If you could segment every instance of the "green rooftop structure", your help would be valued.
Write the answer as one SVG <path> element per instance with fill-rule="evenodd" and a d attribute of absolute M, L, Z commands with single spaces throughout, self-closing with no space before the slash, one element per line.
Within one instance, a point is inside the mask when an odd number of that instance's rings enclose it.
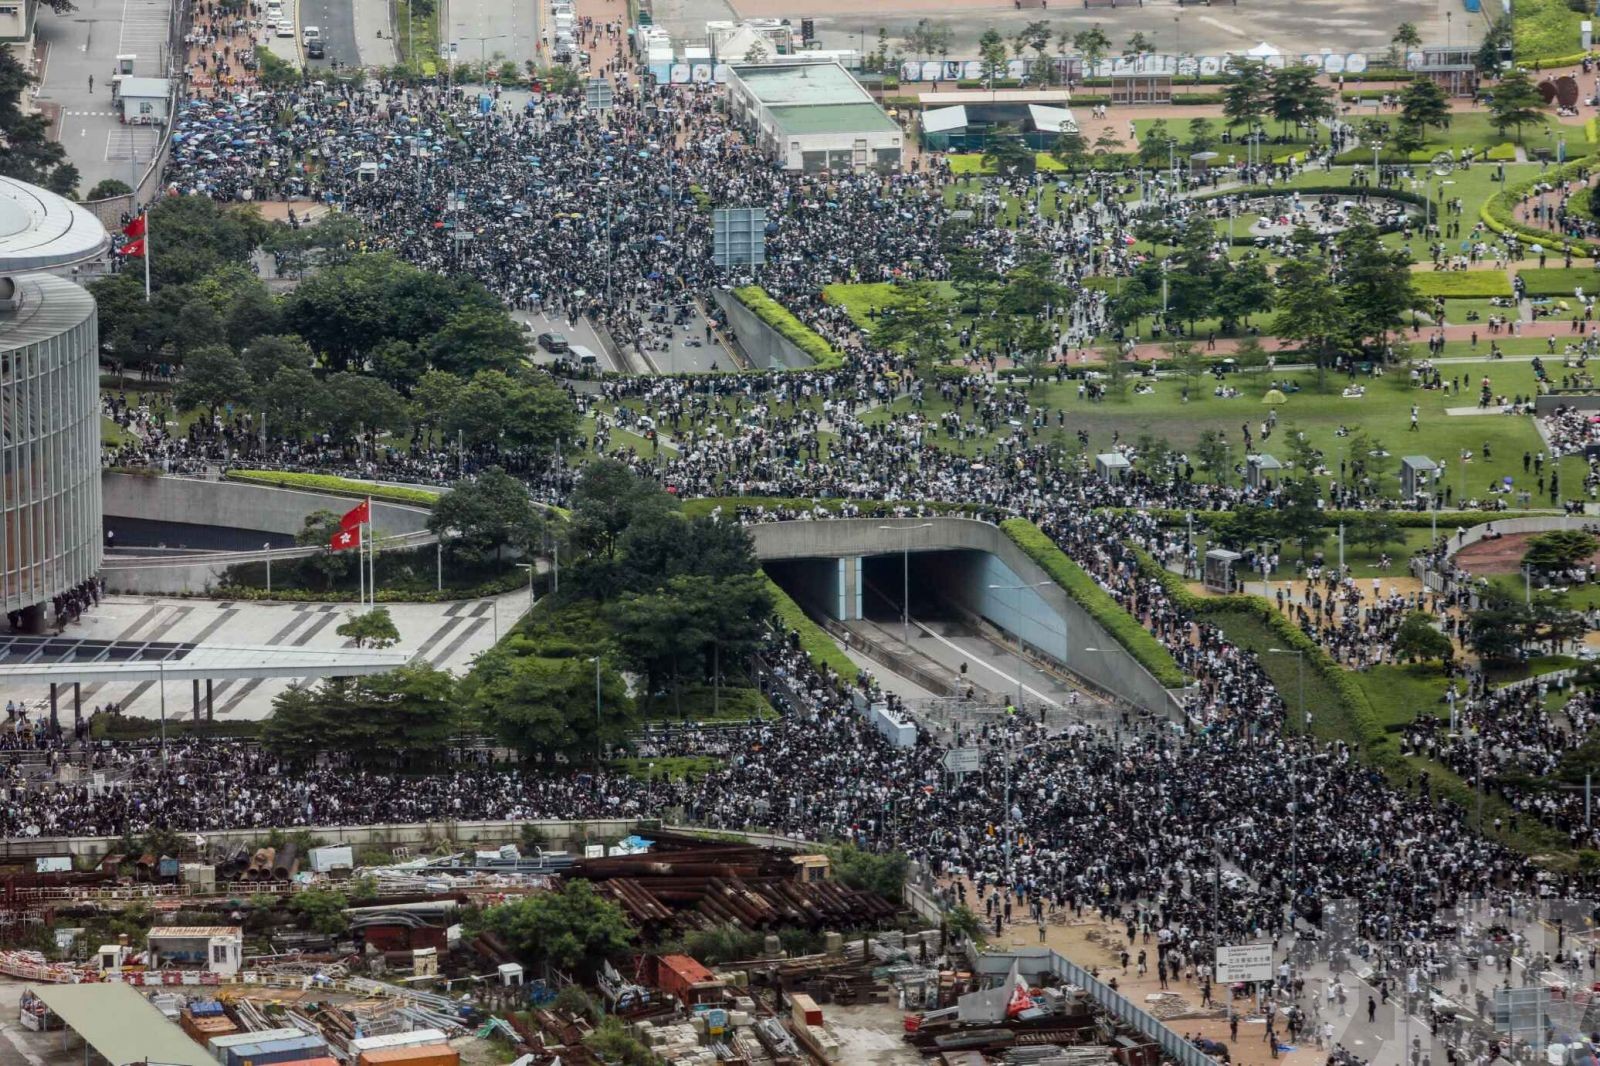
<path fill-rule="evenodd" d="M 735 118 L 752 133 L 757 146 L 787 169 L 811 173 L 900 168 L 905 135 L 902 129 L 840 63 L 829 60 L 730 65 L 728 82 L 730 107 Z"/>

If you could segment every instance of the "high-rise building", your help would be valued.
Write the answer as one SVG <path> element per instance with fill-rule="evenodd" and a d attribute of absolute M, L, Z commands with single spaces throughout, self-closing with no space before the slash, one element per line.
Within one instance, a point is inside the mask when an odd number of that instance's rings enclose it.
<path fill-rule="evenodd" d="M 94 298 L 72 279 L 78 265 L 102 258 L 110 246 L 106 230 L 92 214 L 68 200 L 36 186 L 0 176 L 0 599 L 10 628 L 38 632 L 53 622 L 53 603 L 95 576 L 101 564 L 100 409 L 98 394 L 98 323 Z"/>

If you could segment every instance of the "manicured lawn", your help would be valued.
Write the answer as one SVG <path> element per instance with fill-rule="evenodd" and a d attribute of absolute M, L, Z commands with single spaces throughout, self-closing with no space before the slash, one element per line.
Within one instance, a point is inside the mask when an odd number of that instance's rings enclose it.
<path fill-rule="evenodd" d="M 1387 729 L 1407 724 L 1419 717 L 1430 715 L 1448 720 L 1449 709 L 1444 697 L 1448 684 L 1441 668 L 1435 665 L 1411 664 L 1407 665 L 1382 665 L 1352 673 L 1365 692 L 1382 726 Z"/>
<path fill-rule="evenodd" d="M 1572 298 L 1580 287 L 1586 295 L 1593 295 L 1600 287 L 1600 271 L 1593 267 L 1545 268 L 1529 267 L 1516 272 L 1524 281 L 1528 295 Z"/>
<path fill-rule="evenodd" d="M 951 155 L 948 158 L 952 173 L 958 175 L 992 174 L 993 170 L 984 167 L 982 155 L 978 153 L 960 153 Z M 1047 153 L 1039 151 L 1036 155 L 1038 169 L 1042 171 L 1063 171 L 1067 168 Z"/>
<path fill-rule="evenodd" d="M 101 441 L 103 447 L 119 448 L 133 440 L 133 436 L 110 418 L 101 416 Z"/>
<path fill-rule="evenodd" d="M 777 715 L 759 691 L 750 687 L 723 684 L 718 695 L 709 684 L 684 684 L 681 695 L 682 718 L 701 722 L 722 721 L 742 722 L 752 719 L 775 719 Z M 675 720 L 680 717 L 672 692 L 641 696 L 637 704 L 638 715 L 645 720 Z"/>
<path fill-rule="evenodd" d="M 1381 553 L 1367 546 L 1347 543 L 1343 559 L 1354 577 L 1360 578 L 1408 576 L 1404 564 L 1412 554 L 1429 546 L 1434 536 L 1430 527 L 1400 527 L 1402 540 L 1385 545 Z M 1339 559 L 1337 527 L 1330 527 L 1321 541 L 1307 547 L 1307 559 L 1313 559 L 1320 550 L 1327 565 L 1335 565 Z M 1300 558 L 1298 545 L 1284 546 L 1281 554 L 1281 564 L 1273 580 L 1282 580 L 1294 577 L 1294 564 Z M 1203 555 L 1212 546 L 1209 537 L 1196 534 L 1197 550 Z M 1441 534 L 1447 534 L 1455 528 L 1446 514 L 1441 520 Z M 1391 564 L 1388 570 L 1380 570 L 1378 566 L 1380 554 L 1388 554 Z"/>
<path fill-rule="evenodd" d="M 721 769 L 725 763 L 722 759 L 710 756 L 678 756 L 649 759 L 643 758 L 628 758 L 611 760 L 607 764 L 609 768 L 622 771 L 639 780 L 695 780 Z"/>

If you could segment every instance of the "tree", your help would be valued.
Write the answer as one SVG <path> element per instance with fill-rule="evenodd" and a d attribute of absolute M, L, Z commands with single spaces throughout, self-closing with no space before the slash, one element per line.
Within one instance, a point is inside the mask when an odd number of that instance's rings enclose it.
<path fill-rule="evenodd" d="M 1323 536 L 1323 517 L 1319 505 L 1317 484 L 1310 476 L 1302 476 L 1284 482 L 1279 490 L 1275 511 L 1275 532 L 1280 539 L 1297 545 L 1304 560 L 1311 545 L 1320 542 Z"/>
<path fill-rule="evenodd" d="M 492 467 L 479 474 L 475 480 L 458 481 L 438 501 L 429 519 L 428 528 L 446 541 L 451 554 L 476 562 L 502 558 L 506 548 L 518 555 L 527 555 L 542 532 L 542 519 L 524 485 L 498 467 Z"/>
<path fill-rule="evenodd" d="M 296 544 L 303 547 L 315 547 L 327 549 L 341 528 L 341 515 L 327 510 L 317 510 L 305 516 L 301 528 L 295 535 Z M 356 564 L 356 553 L 348 551 L 337 552 L 325 550 L 303 560 L 302 566 L 322 577 L 323 586 L 326 590 L 350 575 Z"/>
<path fill-rule="evenodd" d="M 1338 290 L 1331 279 L 1327 263 L 1319 256 L 1304 254 L 1282 263 L 1276 274 L 1276 312 L 1271 325 L 1273 333 L 1283 339 L 1297 340 L 1309 345 L 1320 363 L 1332 355 L 1345 324 Z"/>
<path fill-rule="evenodd" d="M 37 80 L 23 67 L 15 52 L 8 48 L 0 51 L 0 143 L 6 147 L 0 154 L 0 175 L 43 185 L 55 170 L 63 165 L 66 149 L 50 137 L 50 124 L 43 112 L 24 114 L 21 104 L 23 96 Z"/>
<path fill-rule="evenodd" d="M 1204 356 L 1197 346 L 1191 342 L 1184 340 L 1175 342 L 1169 346 L 1169 356 L 1173 364 L 1184 377 L 1187 387 L 1193 389 L 1197 388 L 1205 370 Z"/>
<path fill-rule="evenodd" d="M 826 848 L 834 878 L 851 888 L 871 892 L 893 902 L 901 901 L 909 869 L 909 858 L 905 853 L 897 851 L 885 853 L 867 851 L 850 844 Z"/>
<path fill-rule="evenodd" d="M 146 212 L 156 252 L 150 263 L 152 283 L 156 287 L 191 284 L 229 264 L 247 265 L 253 252 L 266 240 L 268 226 L 253 205 L 222 206 L 207 197 L 188 195 L 167 197 L 157 200 Z"/>
<path fill-rule="evenodd" d="M 1234 74 L 1223 90 L 1223 115 L 1228 121 L 1229 127 L 1252 124 L 1265 110 L 1269 94 L 1269 86 L 1267 69 L 1263 61 L 1236 58 L 1233 63 Z"/>
<path fill-rule="evenodd" d="M 1516 142 L 1521 143 L 1521 130 L 1524 125 L 1539 122 L 1542 117 L 1542 99 L 1527 72 L 1520 69 L 1514 69 L 1505 75 L 1495 88 L 1490 109 L 1491 122 L 1503 136 L 1506 128 L 1516 128 Z"/>
<path fill-rule="evenodd" d="M 1154 51 L 1153 42 L 1141 32 L 1134 32 L 1126 41 L 1123 52 L 1124 56 L 1135 56 L 1148 54 Z"/>
<path fill-rule="evenodd" d="M 1530 614 L 1522 605 L 1499 596 L 1486 602 L 1484 607 L 1469 614 L 1466 643 L 1485 663 L 1498 664 L 1514 662 L 1522 653 L 1524 631 Z"/>
<path fill-rule="evenodd" d="M 348 439 L 360 434 L 373 439 L 381 432 L 402 433 L 410 426 L 411 408 L 394 389 L 370 375 L 347 372 L 330 375 L 323 379 L 316 414 L 325 429 L 338 438 Z"/>
<path fill-rule="evenodd" d="M 239 356 L 226 346 L 212 344 L 195 349 L 185 357 L 182 374 L 173 395 L 180 408 L 205 407 L 214 417 L 218 408 L 228 403 L 246 404 L 251 392 L 251 381 Z"/>
<path fill-rule="evenodd" d="M 1429 77 L 1412 80 L 1401 94 L 1401 112 L 1404 122 L 1420 128 L 1433 127 L 1441 129 L 1449 128 L 1451 114 L 1448 101 L 1441 87 Z"/>
<path fill-rule="evenodd" d="M 521 329 L 500 307 L 471 306 L 459 311 L 442 327 L 427 340 L 424 350 L 430 366 L 466 377 L 483 370 L 509 370 L 518 365 L 527 348 Z"/>
<path fill-rule="evenodd" d="M 1274 119 L 1282 123 L 1286 132 L 1291 126 L 1308 125 L 1319 119 L 1332 117 L 1334 113 L 1334 90 L 1318 81 L 1320 71 L 1314 67 L 1298 64 L 1270 70 L 1267 76 L 1267 106 Z"/>
<path fill-rule="evenodd" d="M 983 167 L 1003 176 L 1020 177 L 1032 175 L 1037 167 L 1037 155 L 1020 134 L 1009 124 L 1000 124 L 989 137 L 982 158 Z"/>
<path fill-rule="evenodd" d="M 1407 614 L 1396 634 L 1395 643 L 1395 653 L 1406 662 L 1452 659 L 1454 652 L 1454 647 L 1450 639 L 1435 626 L 1432 619 L 1426 612 L 1412 611 Z"/>
<path fill-rule="evenodd" d="M 466 384 L 458 377 L 443 371 L 430 370 L 423 374 L 412 391 L 413 414 L 416 424 L 428 426 L 427 445 L 432 446 L 436 432 L 444 433 L 449 419 Z"/>
<path fill-rule="evenodd" d="M 573 540 L 586 550 L 614 558 L 621 535 L 634 522 L 648 515 L 678 508 L 678 502 L 654 483 L 639 478 L 622 463 L 612 459 L 597 459 L 584 466 L 573 492 L 571 525 Z"/>
<path fill-rule="evenodd" d="M 399 642 L 400 634 L 387 607 L 378 606 L 362 613 L 353 613 L 336 628 L 336 634 L 347 639 L 353 639 L 357 648 L 385 649 Z"/>
<path fill-rule="evenodd" d="M 1232 466 L 1231 447 L 1226 437 L 1219 430 L 1210 429 L 1203 431 L 1195 447 L 1196 466 L 1212 476 L 1213 480 L 1220 484 L 1224 476 L 1230 472 Z"/>
<path fill-rule="evenodd" d="M 882 307 L 871 331 L 872 344 L 879 349 L 900 349 L 925 373 L 948 358 L 950 345 L 950 323 L 954 313 L 952 302 L 934 283 L 920 280 L 896 286 L 889 301 Z"/>
<path fill-rule="evenodd" d="M 61 196 L 75 199 L 77 186 L 80 180 L 80 173 L 73 163 L 62 161 L 49 172 L 44 184 L 48 190 Z"/>
<path fill-rule="evenodd" d="M 599 895 L 590 882 L 582 880 L 565 881 L 559 890 L 538 893 L 490 908 L 483 915 L 484 924 L 527 963 L 592 973 L 601 962 L 627 951 L 635 936 L 620 907 Z"/>
<path fill-rule="evenodd" d="M 257 392 L 256 399 L 266 418 L 266 429 L 272 435 L 285 440 L 298 440 L 318 424 L 314 416 L 322 401 L 322 387 L 310 370 L 296 367 L 286 367 L 279 370 L 268 384 Z"/>
<path fill-rule="evenodd" d="M 332 936 L 343 934 L 350 926 L 343 913 L 350 905 L 350 901 L 344 893 L 333 889 L 319 888 L 308 888 L 292 894 L 287 905 L 289 912 L 295 916 L 301 925 L 321 934 Z"/>
<path fill-rule="evenodd" d="M 1100 63 L 1112 47 L 1112 42 L 1098 23 L 1090 28 L 1074 34 L 1072 38 L 1072 45 L 1082 58 L 1084 63 L 1084 77 L 1093 77 Z"/>
<path fill-rule="evenodd" d="M 1165 119 L 1158 118 L 1154 120 L 1139 138 L 1138 152 L 1140 161 L 1148 166 L 1163 164 L 1169 161 L 1171 151 L 1178 143 L 1178 139 L 1169 130 Z"/>
<path fill-rule="evenodd" d="M 948 23 L 934 22 L 922 17 L 905 37 L 906 49 L 920 60 L 926 60 L 934 56 L 947 52 L 953 39 L 953 31 Z"/>
<path fill-rule="evenodd" d="M 1095 155 L 1105 155 L 1114 153 L 1125 145 L 1123 140 L 1119 138 L 1111 127 L 1106 127 L 1097 137 L 1094 144 Z"/>
<path fill-rule="evenodd" d="M 100 181 L 90 189 L 85 198 L 88 201 L 93 201 L 112 198 L 118 196 L 131 194 L 133 190 L 127 183 L 115 178 L 107 178 Z"/>
<path fill-rule="evenodd" d="M 1418 301 L 1409 252 L 1403 248 L 1390 248 L 1382 244 L 1380 232 L 1369 223 L 1363 222 L 1346 229 L 1337 239 L 1341 259 L 1337 275 L 1340 306 L 1347 343 L 1352 349 L 1366 345 L 1380 352 L 1386 345 L 1389 332 L 1400 327 L 1405 317 Z"/>
<path fill-rule="evenodd" d="M 592 764 L 601 749 L 624 746 L 637 725 L 631 700 L 620 672 L 602 663 L 598 692 L 594 666 L 586 657 L 552 658 L 537 656 L 485 655 L 474 672 L 467 705 L 494 734 L 529 761 L 550 766 L 563 759 L 570 764 Z"/>
<path fill-rule="evenodd" d="M 1209 119 L 1201 117 L 1191 119 L 1187 126 L 1189 139 L 1185 147 L 1187 152 L 1194 153 L 1205 152 L 1212 148 L 1216 142 L 1211 123 Z"/>
<path fill-rule="evenodd" d="M 1595 553 L 1600 544 L 1593 535 L 1582 530 L 1570 530 L 1562 529 L 1541 534 L 1531 539 L 1522 558 L 1522 564 L 1535 570 L 1547 573 L 1572 569 L 1587 562 Z"/>
<path fill-rule="evenodd" d="M 1390 545 L 1404 545 L 1405 534 L 1394 520 L 1376 512 L 1364 513 L 1346 525 L 1345 536 L 1347 543 L 1366 547 L 1375 552 L 1380 552 Z"/>
<path fill-rule="evenodd" d="M 309 370 L 315 358 L 308 345 L 299 336 L 292 334 L 273 334 L 255 337 L 241 352 L 242 363 L 253 385 L 259 388 L 271 381 L 283 370 Z"/>
<path fill-rule="evenodd" d="M 1051 157 L 1072 171 L 1088 160 L 1088 144 L 1082 133 L 1074 126 L 1070 126 L 1064 123 L 1062 129 L 1052 147 Z"/>
<path fill-rule="evenodd" d="M 1263 259 L 1253 251 L 1226 265 L 1212 296 L 1212 308 L 1219 317 L 1224 331 L 1234 331 L 1241 323 L 1248 325 L 1252 315 L 1272 309 L 1275 286 Z M 1247 365 L 1240 352 L 1236 351 L 1235 358 L 1241 367 Z"/>
<path fill-rule="evenodd" d="M 273 699 L 273 710 L 262 729 L 262 744 L 282 757 L 303 764 L 322 752 L 339 753 L 362 765 L 417 766 L 433 764 L 448 751 L 458 723 L 454 680 L 450 674 L 423 663 L 404 666 L 384 674 L 326 680 L 315 686 L 291 686 Z"/>
<path fill-rule="evenodd" d="M 1390 147 L 1403 158 L 1409 158 L 1410 154 L 1422 150 L 1426 143 L 1426 133 L 1423 127 L 1402 117 L 1395 127 L 1390 142 Z"/>
<path fill-rule="evenodd" d="M 1005 75 L 1007 64 L 1005 43 L 998 31 L 991 26 L 979 38 L 979 58 L 983 80 L 987 86 L 992 88 L 995 82 Z"/>
<path fill-rule="evenodd" d="M 1391 39 L 1391 43 L 1401 50 L 1408 50 L 1420 47 L 1422 40 L 1419 31 L 1413 23 L 1408 21 L 1400 23 Z"/>

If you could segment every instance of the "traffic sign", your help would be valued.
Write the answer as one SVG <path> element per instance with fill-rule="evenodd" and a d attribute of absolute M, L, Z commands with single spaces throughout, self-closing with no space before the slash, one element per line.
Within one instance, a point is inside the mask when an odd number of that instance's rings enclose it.
<path fill-rule="evenodd" d="M 1219 985 L 1229 985 L 1242 982 L 1272 981 L 1273 973 L 1272 947 L 1270 943 L 1218 946 L 1216 953 L 1216 980 Z"/>
<path fill-rule="evenodd" d="M 588 79 L 585 85 L 585 106 L 591 110 L 606 110 L 614 107 L 614 97 L 613 90 L 608 81 L 602 77 Z"/>
<path fill-rule="evenodd" d="M 713 211 L 713 259 L 716 266 L 725 269 L 746 265 L 762 265 L 765 261 L 765 239 L 766 217 L 765 208 L 721 208 Z"/>
<path fill-rule="evenodd" d="M 953 773 L 966 773 L 980 771 L 982 762 L 982 752 L 975 748 L 960 748 L 947 751 L 943 761 L 946 770 Z"/>

